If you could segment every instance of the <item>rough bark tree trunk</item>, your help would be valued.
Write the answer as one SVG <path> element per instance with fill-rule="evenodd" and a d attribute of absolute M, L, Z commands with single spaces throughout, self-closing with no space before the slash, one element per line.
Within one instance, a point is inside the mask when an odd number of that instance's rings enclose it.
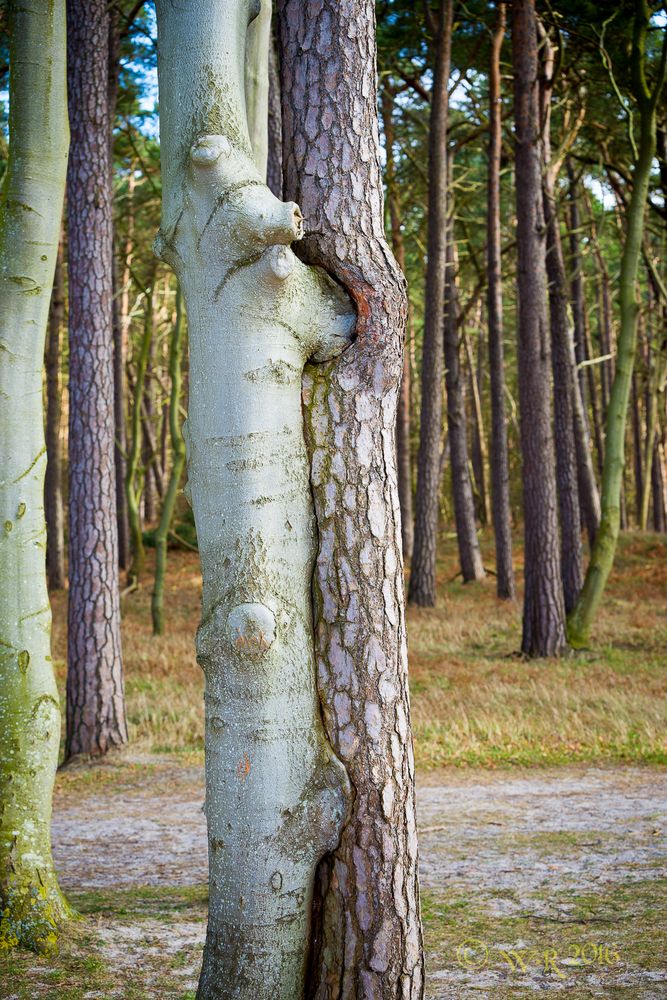
<path fill-rule="evenodd" d="M 158 0 L 159 79 L 162 125 L 163 214 L 156 249 L 177 271 L 187 309 L 190 351 L 189 413 L 184 427 L 189 481 L 203 575 L 202 621 L 197 634 L 197 654 L 206 678 L 206 812 L 208 825 L 210 885 L 208 930 L 198 997 L 262 1000 L 303 997 L 315 870 L 322 856 L 337 845 L 351 793 L 346 771 L 325 737 L 316 688 L 311 589 L 316 543 L 301 401 L 301 376 L 306 359 L 331 359 L 349 344 L 355 316 L 344 292 L 322 271 L 303 265 L 288 247 L 302 232 L 302 216 L 295 203 L 282 204 L 271 194 L 253 160 L 243 91 L 247 27 L 258 7 L 247 0 L 183 0 L 178 5 Z"/>
<path fill-rule="evenodd" d="M 520 420 L 523 468 L 525 568 L 522 651 L 529 656 L 559 655 L 566 647 L 564 606 L 561 574 L 551 396 L 550 357 L 550 338 L 547 311 L 547 282 L 545 256 L 545 229 L 541 173 L 537 22 L 534 0 L 516 0 L 512 5 L 512 39 L 515 100 L 517 240 L 518 262 L 518 343 Z"/>
<path fill-rule="evenodd" d="M 607 413 L 604 463 L 601 496 L 601 523 L 592 552 L 581 596 L 568 621 L 568 636 L 572 645 L 578 647 L 585 646 L 613 564 L 621 517 L 621 505 L 625 456 L 625 435 L 628 406 L 636 350 L 638 305 L 636 282 L 644 231 L 644 223 L 651 170 L 656 148 L 656 113 L 667 70 L 667 31 L 664 32 L 662 53 L 658 70 L 650 88 L 646 78 L 646 41 L 651 11 L 646 0 L 636 0 L 631 62 L 633 93 L 639 109 L 639 132 L 638 155 L 633 167 L 633 184 L 626 222 L 626 233 L 621 264 L 620 283 L 621 324 L 617 344 L 616 368 Z"/>
<path fill-rule="evenodd" d="M 45 355 L 46 387 L 46 446 L 47 462 L 45 478 L 44 502 L 47 532 L 46 553 L 46 568 L 48 585 L 51 590 L 64 588 L 66 579 L 65 558 L 64 515 L 62 488 L 62 459 L 60 434 L 61 426 L 61 332 L 65 317 L 65 287 L 62 243 L 58 250 L 49 315 L 47 345 Z"/>
<path fill-rule="evenodd" d="M 485 576 L 477 532 L 475 506 L 471 480 L 467 438 L 467 425 L 464 394 L 464 378 L 460 363 L 459 348 L 459 336 L 460 316 L 457 282 L 457 264 L 455 255 L 453 218 L 449 218 L 447 226 L 446 273 L 444 304 L 444 349 L 447 419 L 450 448 L 450 463 L 453 501 L 460 566 L 464 582 L 479 580 Z"/>
<path fill-rule="evenodd" d="M 406 313 L 404 281 L 385 242 L 376 104 L 374 0 L 280 0 L 278 7 L 282 61 L 285 192 L 301 203 L 308 226 L 302 249 L 310 263 L 321 264 L 341 282 L 355 301 L 358 317 L 356 343 L 325 373 L 310 372 L 305 382 L 306 424 L 320 543 L 315 578 L 318 680 L 327 734 L 347 767 L 355 793 L 352 815 L 336 851 L 321 866 L 316 890 L 316 922 L 308 995 L 319 1000 L 419 1000 L 423 990 L 412 741 L 410 729 L 399 508 L 394 445 L 395 413 L 402 372 L 402 342 Z"/>
<path fill-rule="evenodd" d="M 46 458 L 42 405 L 42 369 L 49 306 L 59 242 L 68 146 L 65 69 L 65 0 L 24 0 L 10 3 L 10 61 L 9 158 L 0 196 L 0 510 L 3 525 L 0 534 L 0 747 L 0 949 L 18 945 L 44 951 L 54 946 L 58 926 L 71 912 L 59 889 L 51 853 L 51 802 L 59 749 L 60 707 L 50 650 L 51 622 L 45 567 L 44 481 Z"/>
<path fill-rule="evenodd" d="M 412 557 L 414 534 L 414 520 L 412 496 L 412 481 L 410 443 L 410 366 L 408 352 L 404 351 L 403 371 L 398 405 L 396 442 L 397 450 L 397 464 L 403 555 L 407 561 Z M 381 93 L 381 107 L 385 140 L 386 161 L 385 174 L 390 221 L 392 248 L 401 272 L 405 272 L 405 250 L 402 231 L 402 215 L 400 194 L 395 175 L 394 152 L 393 99 L 386 84 Z"/>
<path fill-rule="evenodd" d="M 272 35 L 270 42 L 269 55 L 268 139 L 267 185 L 276 197 L 282 198 L 282 119 L 280 85 L 278 58 L 274 39 Z"/>
<path fill-rule="evenodd" d="M 121 649 L 114 453 L 114 380 L 113 376 L 111 203 L 109 184 L 108 51 L 109 14 L 107 0 L 69 0 L 67 12 L 68 34 L 68 85 L 72 142 L 67 184 L 68 208 L 70 379 L 69 458 L 69 578 L 66 758 L 81 753 L 99 754 L 127 741 Z"/>
<path fill-rule="evenodd" d="M 420 606 L 434 606 L 436 599 L 436 566 L 440 477 L 440 452 L 442 427 L 444 303 L 446 263 L 448 89 L 451 54 L 453 0 L 440 0 L 436 37 L 433 42 L 435 54 L 429 135 L 428 243 L 422 359 L 420 433 L 417 467 L 414 544 L 409 589 L 409 601 Z"/>
<path fill-rule="evenodd" d="M 500 205 L 500 174 L 502 147 L 502 112 L 500 54 L 505 34 L 506 18 L 506 5 L 500 2 L 492 42 L 489 81 L 489 137 L 487 191 L 487 255 L 488 289 L 487 297 L 491 410 L 491 474 L 493 517 L 496 556 L 497 594 L 500 599 L 514 599 L 515 585 L 512 561 L 512 549 L 507 426 L 505 399 Z"/>

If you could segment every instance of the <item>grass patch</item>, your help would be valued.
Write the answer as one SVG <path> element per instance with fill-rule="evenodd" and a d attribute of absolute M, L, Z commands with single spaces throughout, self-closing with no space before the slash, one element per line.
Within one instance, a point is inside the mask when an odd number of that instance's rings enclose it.
<path fill-rule="evenodd" d="M 526 661 L 519 659 L 521 606 L 496 600 L 494 578 L 465 586 L 455 577 L 458 567 L 455 538 L 443 537 L 438 567 L 439 603 L 435 609 L 408 609 L 411 693 L 417 764 L 423 769 L 451 765 L 495 767 L 557 765 L 578 762 L 667 764 L 667 543 L 658 535 L 631 533 L 621 536 L 616 564 L 594 632 L 594 648 L 562 660 Z M 150 570 L 154 553 L 148 552 L 148 574 L 142 588 L 123 601 L 123 639 L 128 714 L 132 748 L 153 753 L 179 753 L 199 757 L 203 749 L 203 676 L 194 656 L 194 633 L 199 617 L 201 587 L 197 554 L 171 551 L 165 599 L 167 635 L 153 638 L 150 623 Z M 66 622 L 65 594 L 53 594 L 55 658 L 61 689 L 64 695 Z M 493 566 L 492 533 L 484 532 L 481 539 L 486 565 Z M 520 576 L 521 548 L 516 542 L 517 571 Z"/>

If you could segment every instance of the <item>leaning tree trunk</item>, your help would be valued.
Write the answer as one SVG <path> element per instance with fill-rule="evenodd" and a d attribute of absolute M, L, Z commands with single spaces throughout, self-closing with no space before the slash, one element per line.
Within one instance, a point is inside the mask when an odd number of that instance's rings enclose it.
<path fill-rule="evenodd" d="M 127 740 L 121 653 L 114 449 L 114 391 L 112 313 L 112 252 L 107 71 L 108 51 L 108 3 L 104 0 L 68 0 L 68 81 L 72 143 L 67 185 L 68 201 L 70 388 L 69 445 L 69 573 L 67 719 L 66 758 L 81 753 L 99 754 Z"/>
<path fill-rule="evenodd" d="M 402 371 L 402 342 L 406 313 L 404 283 L 385 241 L 376 103 L 374 0 L 279 0 L 278 11 L 282 61 L 285 192 L 300 200 L 308 226 L 302 248 L 308 262 L 325 266 L 351 294 L 357 309 L 357 342 L 324 373 L 310 369 L 304 385 L 311 474 L 320 542 L 315 578 L 318 681 L 327 733 L 347 768 L 355 793 L 352 814 L 336 851 L 320 867 L 316 897 L 316 931 L 311 959 L 308 996 L 317 1000 L 419 1000 L 423 987 L 412 742 L 410 728 L 399 507 L 394 442 L 395 415 Z"/>
<path fill-rule="evenodd" d="M 62 406 L 61 401 L 61 333 L 65 316 L 65 284 L 62 245 L 58 250 L 49 315 L 48 333 L 45 357 L 46 391 L 46 441 L 47 463 L 45 478 L 44 501 L 47 532 L 46 553 L 46 567 L 49 590 L 62 589 L 65 585 L 66 574 L 65 565 L 64 513 L 62 490 L 62 455 L 60 435 Z"/>
<path fill-rule="evenodd" d="M 444 302 L 444 353 L 447 396 L 447 423 L 449 435 L 452 492 L 459 557 L 463 581 L 468 582 L 482 579 L 485 575 L 477 533 L 475 506 L 471 478 L 467 439 L 467 425 L 464 395 L 464 377 L 460 362 L 459 336 L 460 320 L 454 240 L 454 220 L 450 218 L 447 225 L 447 246 L 446 253 L 447 269 Z"/>
<path fill-rule="evenodd" d="M 315 872 L 321 857 L 337 845 L 351 794 L 346 771 L 325 737 L 316 688 L 311 591 L 316 539 L 301 403 L 301 376 L 307 359 L 322 361 L 340 353 L 350 341 L 355 316 L 346 295 L 323 271 L 303 265 L 288 247 L 303 233 L 299 206 L 275 199 L 253 161 L 244 99 L 244 61 L 247 27 L 257 6 L 247 0 L 183 0 L 178 5 L 158 0 L 159 71 L 163 192 L 162 226 L 155 247 L 178 275 L 187 310 L 190 351 L 189 413 L 184 427 L 190 494 L 194 511 L 203 577 L 202 619 L 197 636 L 197 654 L 206 678 L 206 812 L 208 824 L 210 885 L 208 930 L 198 997 L 262 1000 L 303 997 Z"/>
<path fill-rule="evenodd" d="M 620 282 L 620 303 L 621 321 L 617 344 L 616 368 L 607 412 L 604 462 L 601 495 L 601 519 L 580 598 L 568 621 L 568 637 L 573 646 L 582 647 L 587 644 L 591 626 L 600 603 L 607 580 L 612 569 L 621 520 L 621 499 L 625 461 L 625 430 L 635 356 L 639 307 L 636 284 L 644 232 L 644 222 L 651 170 L 656 148 L 656 115 L 667 68 L 667 30 L 664 31 L 661 61 L 651 90 L 646 79 L 646 43 L 651 12 L 646 0 L 636 0 L 631 63 L 634 95 L 639 108 L 640 128 L 638 155 L 634 165 L 632 192 L 626 220 L 626 235 L 621 263 Z"/>
<path fill-rule="evenodd" d="M 492 43 L 489 83 L 489 139 L 487 193 L 487 255 L 488 289 L 487 297 L 491 407 L 491 463 L 492 501 L 496 556 L 497 592 L 499 598 L 512 599 L 515 595 L 515 587 L 512 557 L 509 464 L 505 398 L 500 206 L 500 173 L 502 149 L 502 118 L 500 56 L 505 33 L 506 5 L 500 2 Z"/>
<path fill-rule="evenodd" d="M 70 912 L 58 886 L 52 860 L 50 839 L 51 805 L 60 736 L 60 707 L 50 651 L 51 614 L 46 584 L 44 494 L 46 455 L 42 409 L 42 365 L 49 306 L 59 241 L 68 149 L 65 70 L 65 0 L 25 0 L 9 4 L 11 94 L 9 159 L 2 186 L 0 241 L 0 550 L 0 753 L 0 950 L 16 944 L 41 950 L 54 944 L 58 925 Z"/>
<path fill-rule="evenodd" d="M 436 599 L 436 567 L 440 474 L 440 453 L 442 426 L 444 303 L 446 264 L 448 88 L 451 54 L 453 0 L 440 0 L 437 35 L 434 41 L 435 54 L 429 135 L 428 243 L 422 360 L 420 434 L 417 467 L 417 482 L 415 502 L 415 530 L 409 590 L 409 602 L 422 606 L 434 606 Z"/>
<path fill-rule="evenodd" d="M 545 228 L 542 193 L 538 85 L 538 52 L 537 23 L 534 0 L 516 0 L 512 5 L 512 38 L 515 100 L 516 164 L 518 327 L 518 351 L 521 443 L 523 463 L 525 566 L 522 651 L 529 656 L 559 655 L 566 647 L 564 606 L 561 574 L 551 396 L 550 359 L 550 335 L 547 311 L 547 282 L 545 256 Z"/>

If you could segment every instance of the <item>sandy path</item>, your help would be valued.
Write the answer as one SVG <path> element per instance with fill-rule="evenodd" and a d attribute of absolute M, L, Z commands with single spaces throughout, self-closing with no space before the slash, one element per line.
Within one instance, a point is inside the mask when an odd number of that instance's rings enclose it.
<path fill-rule="evenodd" d="M 472 894 L 489 915 L 504 917 L 529 911 L 534 917 L 560 923 L 568 921 L 567 894 L 606 891 L 615 883 L 658 879 L 667 875 L 667 770 L 631 768 L 576 768 L 525 772 L 440 772 L 426 776 L 418 790 L 422 885 L 437 896 Z M 206 881 L 206 839 L 201 770 L 159 762 L 145 781 L 110 783 L 108 789 L 62 790 L 55 799 L 54 852 L 64 889 L 71 892 L 110 887 L 200 885 Z M 569 986 L 529 972 L 507 993 L 508 977 L 501 969 L 470 970 L 455 959 L 451 952 L 430 956 L 429 996 L 438 1000 L 467 997 L 528 996 L 538 992 L 557 993 Z M 160 941 L 160 925 L 149 921 L 141 927 L 100 928 L 101 945 L 110 959 L 122 962 L 135 961 L 143 952 L 200 944 L 204 934 L 203 922 L 184 921 L 170 930 L 170 943 Z M 667 971 L 644 972 L 625 968 L 606 978 L 592 974 L 577 979 L 577 996 L 667 998 Z M 191 981 L 197 969 L 184 969 L 184 984 Z"/>

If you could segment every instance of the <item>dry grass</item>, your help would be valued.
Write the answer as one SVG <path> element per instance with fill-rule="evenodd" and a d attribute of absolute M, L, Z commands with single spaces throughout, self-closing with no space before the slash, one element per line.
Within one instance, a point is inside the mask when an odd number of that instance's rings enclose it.
<path fill-rule="evenodd" d="M 439 570 L 441 600 L 437 609 L 408 611 L 412 703 L 417 759 L 423 768 L 448 764 L 480 764 L 484 766 L 550 764 L 580 760 L 667 761 L 667 544 L 659 536 L 630 534 L 622 539 L 616 568 L 594 635 L 593 650 L 561 661 L 524 662 L 516 656 L 520 641 L 520 607 L 497 601 L 493 577 L 480 584 L 464 586 L 457 579 L 456 543 L 445 538 Z M 167 635 L 156 639 L 150 632 L 150 578 L 139 592 L 126 597 L 123 608 L 123 635 L 127 698 L 132 740 L 138 749 L 159 752 L 201 751 L 203 744 L 203 678 L 194 658 L 193 639 L 199 616 L 200 582 L 196 555 L 174 551 L 170 556 L 166 593 Z M 61 682 L 64 677 L 65 639 L 65 598 L 54 595 L 54 653 Z M 493 566 L 491 537 L 483 538 L 488 564 Z"/>

